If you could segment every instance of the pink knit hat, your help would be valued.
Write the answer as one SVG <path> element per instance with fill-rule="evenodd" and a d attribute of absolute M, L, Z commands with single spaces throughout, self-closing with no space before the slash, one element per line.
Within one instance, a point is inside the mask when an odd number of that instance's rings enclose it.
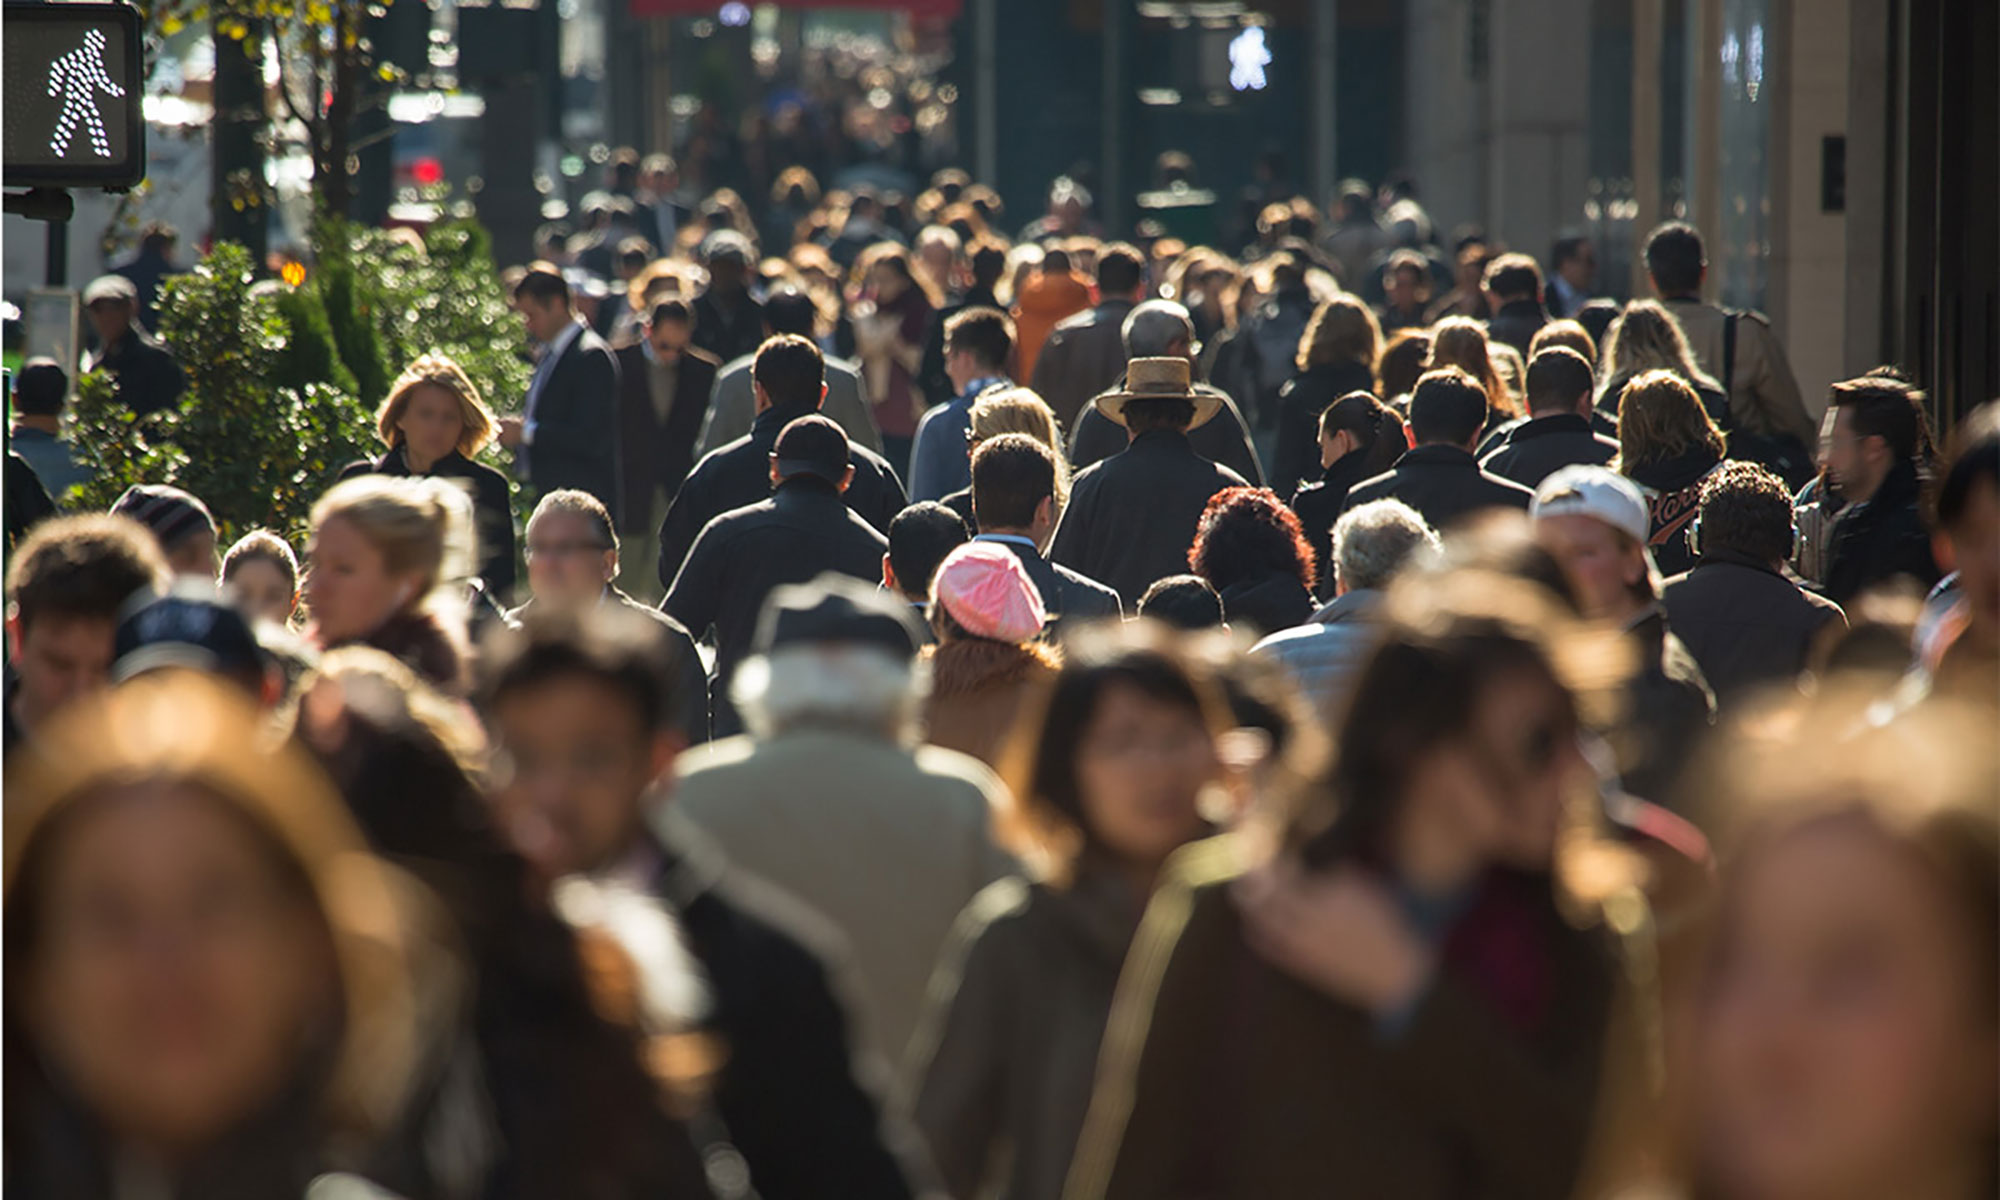
<path fill-rule="evenodd" d="M 949 554 L 933 577 L 933 604 L 942 604 L 946 612 L 965 630 L 976 636 L 1009 643 L 1026 642 L 1040 635 L 1047 615 L 1039 592 L 1014 553 L 1001 544 L 974 541 L 960 546 Z"/>

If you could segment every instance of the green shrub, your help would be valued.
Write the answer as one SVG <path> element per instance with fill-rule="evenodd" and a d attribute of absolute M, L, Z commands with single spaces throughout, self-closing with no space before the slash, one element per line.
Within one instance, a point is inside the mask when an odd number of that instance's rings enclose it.
<path fill-rule="evenodd" d="M 358 394 L 359 387 L 352 373 L 339 355 L 323 300 L 315 287 L 285 288 L 277 294 L 278 309 L 288 328 L 288 342 L 279 352 L 273 376 L 274 384 L 297 389 L 313 383 L 329 384 L 345 393 Z"/>

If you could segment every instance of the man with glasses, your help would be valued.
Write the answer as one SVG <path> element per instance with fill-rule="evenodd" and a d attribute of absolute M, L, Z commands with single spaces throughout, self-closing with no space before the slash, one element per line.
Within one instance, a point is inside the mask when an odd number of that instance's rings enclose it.
<path fill-rule="evenodd" d="M 574 611 L 607 603 L 639 613 L 661 624 L 674 651 L 676 704 L 681 730 L 690 745 L 706 742 L 710 736 L 706 670 L 688 630 L 666 614 L 636 601 L 612 583 L 619 573 L 620 543 L 608 511 L 594 495 L 577 489 L 559 489 L 542 498 L 528 521 L 525 550 L 532 599 L 507 614 L 509 624 L 519 626 L 533 609 L 558 608 Z"/>

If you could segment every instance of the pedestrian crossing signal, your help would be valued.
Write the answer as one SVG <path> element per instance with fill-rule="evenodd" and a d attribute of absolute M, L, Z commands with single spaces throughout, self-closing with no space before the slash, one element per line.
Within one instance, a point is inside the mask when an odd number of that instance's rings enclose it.
<path fill-rule="evenodd" d="M 4 126 L 4 182 L 7 187 L 55 188 L 90 187 L 121 190 L 139 183 L 145 176 L 145 131 L 142 109 L 145 72 L 140 14 L 129 3 L 77 2 L 4 4 L 4 105 L 0 105 L 0 126 Z"/>

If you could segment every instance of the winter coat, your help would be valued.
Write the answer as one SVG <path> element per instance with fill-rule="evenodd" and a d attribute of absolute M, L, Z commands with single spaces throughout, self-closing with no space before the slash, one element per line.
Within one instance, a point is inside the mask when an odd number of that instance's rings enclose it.
<path fill-rule="evenodd" d="M 1320 415 L 1335 402 L 1353 391 L 1372 392 L 1375 385 L 1372 371 L 1365 363 L 1349 361 L 1315 365 L 1292 377 L 1279 391 L 1279 411 L 1270 485 L 1280 496 L 1291 496 L 1301 483 L 1315 474 L 1319 457 L 1318 431 Z"/>
<path fill-rule="evenodd" d="M 1010 373 L 1015 379 L 1033 379 L 1037 360 L 1043 346 L 1059 322 L 1090 307 L 1092 302 L 1093 288 L 1089 281 L 1075 271 L 1057 275 L 1037 270 L 1030 275 L 1015 298 L 1011 313 L 1016 326 L 1016 369 Z"/>
<path fill-rule="evenodd" d="M 1456 446 L 1435 444 L 1420 446 L 1405 453 L 1390 471 L 1356 484 L 1350 489 L 1343 511 L 1374 500 L 1389 498 L 1399 499 L 1417 511 L 1433 529 L 1441 531 L 1465 516 L 1490 508 L 1528 509 L 1534 493 L 1521 485 L 1484 472 L 1469 452 Z"/>
<path fill-rule="evenodd" d="M 1481 467 L 1489 473 L 1533 489 L 1558 469 L 1575 464 L 1607 466 L 1620 450 L 1616 441 L 1593 431 L 1590 420 L 1571 412 L 1532 418 L 1510 428 L 1498 446 L 1481 459 Z"/>
<path fill-rule="evenodd" d="M 504 600 L 510 596 L 517 582 L 515 529 L 511 504 L 511 484 L 501 471 L 466 458 L 455 450 L 431 465 L 422 477 L 462 481 L 472 501 L 480 564 L 479 573 L 490 593 Z M 398 445 L 377 459 L 354 462 L 342 470 L 338 478 L 342 481 L 374 473 L 404 479 L 413 475 L 406 461 L 406 447 Z"/>
<path fill-rule="evenodd" d="M 1070 500 L 1051 546 L 1050 558 L 1117 590 L 1125 607 L 1134 607 L 1149 585 L 1164 576 L 1185 573 L 1187 558 L 1202 513 L 1212 495 L 1226 488 L 1247 485 L 1242 476 L 1195 453 L 1185 433 L 1157 429 L 1134 438 L 1126 450 L 1082 472 L 1073 483 Z"/>
<path fill-rule="evenodd" d="M 1705 446 L 1697 446 L 1672 458 L 1625 470 L 1625 474 L 1641 487 L 1649 503 L 1651 533 L 1647 542 L 1655 564 L 1663 575 L 1679 574 L 1693 567 L 1695 559 L 1688 534 L 1699 508 L 1701 486 L 1723 461 L 1720 455 Z"/>
<path fill-rule="evenodd" d="M 1804 668 L 1812 643 L 1829 624 L 1846 625 L 1845 615 L 1836 603 L 1806 590 L 1768 564 L 1719 548 L 1703 554 L 1691 570 L 1665 581 L 1662 603 L 1674 631 L 1695 659 L 1721 706 L 1759 686 L 1790 684 Z"/>
<path fill-rule="evenodd" d="M 931 744 L 963 753 L 997 769 L 1014 733 L 1023 702 L 1054 677 L 1061 659 L 1044 644 L 1015 645 L 977 637 L 961 637 L 924 650 L 932 668 L 932 687 L 925 705 L 926 740 Z"/>
<path fill-rule="evenodd" d="M 1316 612 L 1303 625 L 1274 632 L 1254 645 L 1252 652 L 1280 663 L 1331 728 L 1343 716 L 1350 685 L 1378 641 L 1380 630 L 1376 617 L 1382 593 L 1372 589 L 1348 591 Z"/>
<path fill-rule="evenodd" d="M 602 603 L 616 605 L 627 612 L 643 616 L 659 624 L 672 650 L 674 701 L 677 717 L 676 724 L 691 747 L 709 741 L 709 707 L 706 670 L 693 639 L 683 625 L 664 612 L 640 603 L 614 585 L 606 589 Z M 505 615 L 511 625 L 521 625 L 536 604 L 531 599 Z"/>
<path fill-rule="evenodd" d="M 985 886 L 1013 869 L 1013 861 L 993 844 L 989 829 L 1005 795 L 993 774 L 966 756 L 936 747 L 907 747 L 883 738 L 842 730 L 800 727 L 763 739 L 729 738 L 682 758 L 677 768 L 675 808 L 716 842 L 731 862 L 810 905 L 843 934 L 854 966 L 866 1045 L 890 1063 L 901 1061 L 921 1012 L 928 979 L 958 911 Z"/>
<path fill-rule="evenodd" d="M 1035 360 L 1030 387 L 1050 405 L 1064 431 L 1072 430 L 1080 413 L 1099 392 L 1111 386 L 1124 374 L 1127 358 L 1122 337 L 1122 323 L 1136 305 L 1130 299 L 1107 299 L 1090 309 L 1062 319 L 1049 334 Z"/>
<path fill-rule="evenodd" d="M 746 355 L 721 367 L 715 378 L 696 454 L 696 461 L 751 433 L 756 416 L 753 373 L 755 355 Z M 879 455 L 883 448 L 880 430 L 876 427 L 872 410 L 863 393 L 863 385 L 857 365 L 829 356 L 824 361 L 825 396 L 818 412 L 842 427 L 851 444 L 863 446 Z"/>
<path fill-rule="evenodd" d="M 1843 512 L 1826 559 L 1825 591 L 1834 600 L 1845 605 L 1872 586 L 1904 577 L 1927 589 L 1941 578 L 1932 550 L 1931 537 L 1920 508 L 1922 484 L 1914 465 L 1905 462 L 1893 468 L 1872 497 Z"/>
<path fill-rule="evenodd" d="M 1692 298 L 1671 298 L 1663 304 L 1677 320 L 1701 371 L 1718 381 L 1727 395 L 1732 427 L 1758 435 L 1791 437 L 1808 450 L 1818 442 L 1818 425 L 1805 406 L 1782 345 L 1765 315 L 1745 311 L 1735 315 L 1736 336 L 1730 379 L 1722 379 L 1730 314 L 1720 307 Z"/>
<path fill-rule="evenodd" d="M 1362 474 L 1370 455 L 1366 450 L 1354 450 L 1321 471 L 1316 481 L 1302 483 L 1292 497 L 1291 507 L 1300 520 L 1307 538 L 1314 551 L 1317 583 L 1316 592 L 1319 597 L 1330 598 L 1333 592 L 1335 568 L 1332 560 L 1331 529 L 1341 515 L 1352 487 L 1370 476 Z"/>
<path fill-rule="evenodd" d="M 1226 620 L 1233 628 L 1239 628 L 1254 638 L 1298 626 L 1311 618 L 1315 607 L 1312 594 L 1297 575 L 1285 571 L 1274 571 L 1238 581 L 1218 590 Z"/>
<path fill-rule="evenodd" d="M 1220 399 L 1223 411 L 1188 432 L 1188 441 L 1198 454 L 1235 472 L 1254 485 L 1261 485 L 1265 479 L 1247 423 L 1235 401 L 1224 391 L 1198 382 L 1195 389 Z M 1072 471 L 1077 473 L 1120 452 L 1130 443 L 1127 430 L 1098 411 L 1094 402 L 1084 408 L 1068 438 L 1068 450 Z M 1122 375 L 1112 386 L 1123 385 Z"/>
<path fill-rule="evenodd" d="M 1608 734 L 1625 791 L 1678 812 L 1678 782 L 1714 719 L 1715 697 L 1693 654 L 1670 630 L 1665 614 L 1655 605 L 1639 618 L 1628 631 L 1638 653 L 1638 669 L 1626 685 L 1624 721 Z"/>
<path fill-rule="evenodd" d="M 1008 1200 L 1059 1198 L 1089 1105 L 1099 1046 L 1128 947 L 1140 921 L 1141 905 L 1122 876 L 1085 862 L 1068 889 L 1012 878 L 992 885 L 964 911 L 933 981 L 924 1026 L 913 1051 L 908 1086 L 914 1097 L 914 1119 L 951 1194 L 961 1198 L 995 1194 Z"/>
<path fill-rule="evenodd" d="M 1030 543 L 1021 538 L 994 536 L 991 539 L 1007 547 L 1016 555 L 1041 596 L 1047 617 L 1043 637 L 1054 638 L 1063 629 L 1065 620 L 1073 623 L 1124 616 L 1119 594 L 1103 584 L 1047 559 Z"/>

